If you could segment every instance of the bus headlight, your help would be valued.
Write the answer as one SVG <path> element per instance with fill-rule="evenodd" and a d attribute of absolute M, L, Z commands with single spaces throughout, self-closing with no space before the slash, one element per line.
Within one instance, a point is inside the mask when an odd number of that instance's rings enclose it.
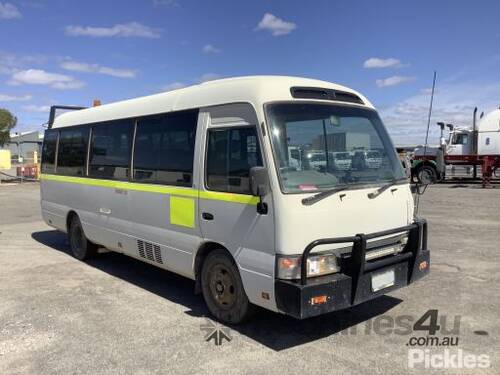
<path fill-rule="evenodd" d="M 310 277 L 319 276 L 339 272 L 340 269 L 338 263 L 337 258 L 335 254 L 321 254 L 319 255 L 309 255 L 307 262 L 307 276 Z M 277 277 L 281 279 L 300 279 L 301 265 L 301 256 L 283 256 L 277 255 Z"/>

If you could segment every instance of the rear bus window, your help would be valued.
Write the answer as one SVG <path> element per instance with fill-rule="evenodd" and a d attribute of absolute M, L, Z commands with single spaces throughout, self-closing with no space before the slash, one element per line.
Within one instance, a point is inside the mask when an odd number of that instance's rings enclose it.
<path fill-rule="evenodd" d="M 89 129 L 85 127 L 81 127 L 76 129 L 65 129 L 60 131 L 57 161 L 57 174 L 72 176 L 84 176 L 86 168 L 86 161 Z"/>
<path fill-rule="evenodd" d="M 134 163 L 133 180 L 141 182 L 162 184 L 192 187 L 194 151 L 198 111 L 190 111 L 147 118 L 137 122 L 137 126 L 134 150 Z"/>
<path fill-rule="evenodd" d="M 93 177 L 110 179 L 125 180 L 129 178 L 129 171 L 131 148 L 133 133 L 133 122 L 130 120 L 122 120 L 114 122 L 106 123 L 92 127 L 92 136 L 90 157 L 89 164 L 89 176 Z"/>
<path fill-rule="evenodd" d="M 55 163 L 57 146 L 58 132 L 56 131 L 51 131 L 47 130 L 45 133 L 44 138 L 42 150 L 42 157 L 41 172 L 44 173 L 51 174 L 55 172 Z"/>
<path fill-rule="evenodd" d="M 249 177 L 249 171 L 251 167 L 258 166 L 262 166 L 262 159 L 256 129 L 253 127 L 244 127 L 239 128 L 216 130 L 211 130 L 208 132 L 207 159 L 207 186 L 210 190 L 230 192 L 245 194 L 250 194 Z"/>

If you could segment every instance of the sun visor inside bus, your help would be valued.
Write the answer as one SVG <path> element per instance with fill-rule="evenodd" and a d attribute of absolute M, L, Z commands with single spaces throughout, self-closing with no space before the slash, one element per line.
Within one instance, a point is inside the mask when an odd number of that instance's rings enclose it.
<path fill-rule="evenodd" d="M 364 104 L 360 97 L 352 93 L 332 89 L 309 87 L 291 87 L 291 94 L 293 98 L 302 99 L 316 99 L 325 100 L 340 101 L 360 104 Z"/>

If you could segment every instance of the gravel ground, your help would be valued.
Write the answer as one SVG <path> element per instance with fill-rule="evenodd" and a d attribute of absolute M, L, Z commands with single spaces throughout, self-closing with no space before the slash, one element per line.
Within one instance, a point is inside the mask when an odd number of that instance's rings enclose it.
<path fill-rule="evenodd" d="M 208 313 L 201 297 L 193 295 L 193 282 L 119 254 L 104 253 L 89 263 L 81 263 L 70 256 L 65 235 L 46 226 L 40 218 L 38 185 L 28 183 L 20 185 L 0 185 L 0 374 L 139 374 L 160 373 L 193 374 L 197 373 L 264 374 L 344 373 L 399 374 L 408 372 L 409 341 L 411 337 L 425 336 L 424 332 L 401 333 L 391 329 L 391 322 L 403 319 L 414 322 L 429 309 L 437 309 L 442 329 L 452 329 L 456 319 L 460 330 L 446 335 L 441 330 L 436 337 L 450 336 L 458 337 L 458 345 L 449 348 L 449 352 L 489 356 L 490 368 L 425 370 L 421 364 L 411 373 L 499 373 L 500 298 L 499 287 L 500 187 L 482 190 L 480 186 L 455 183 L 433 186 L 421 198 L 421 216 L 428 218 L 430 229 L 429 245 L 432 251 L 431 274 L 414 285 L 348 310 L 303 321 L 261 310 L 249 324 L 229 329 L 231 341 L 218 346 L 206 341 L 201 326 L 206 323 Z M 443 354 L 445 347 L 418 347 L 428 354 Z"/>

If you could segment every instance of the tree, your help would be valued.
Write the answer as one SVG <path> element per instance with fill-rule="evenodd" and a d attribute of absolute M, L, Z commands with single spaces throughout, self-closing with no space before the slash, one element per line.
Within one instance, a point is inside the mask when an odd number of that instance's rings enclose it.
<path fill-rule="evenodd" d="M 6 109 L 0 108 L 0 146 L 2 146 L 10 140 L 10 131 L 15 127 L 17 123 L 17 119 L 11 112 Z"/>

